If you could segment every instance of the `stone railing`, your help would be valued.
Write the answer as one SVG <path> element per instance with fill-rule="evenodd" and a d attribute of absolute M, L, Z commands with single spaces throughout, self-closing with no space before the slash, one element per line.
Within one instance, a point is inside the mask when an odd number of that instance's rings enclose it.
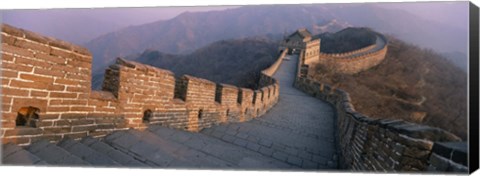
<path fill-rule="evenodd" d="M 328 66 L 326 67 L 334 68 L 335 71 L 339 73 L 352 74 L 369 69 L 381 63 L 384 59 L 386 55 L 388 47 L 388 41 L 385 36 L 381 34 L 377 34 L 380 40 L 383 40 L 384 45 L 377 49 L 374 48 L 379 47 L 375 44 L 365 47 L 361 49 L 349 52 L 344 53 L 340 53 L 330 54 L 320 53 L 318 60 L 314 60 L 310 59 L 309 60 L 305 60 L 305 64 L 311 64 L 318 63 Z"/>
<path fill-rule="evenodd" d="M 336 110 L 336 122 L 337 128 L 336 132 L 337 142 L 342 156 L 339 163 L 343 168 L 362 171 L 402 171 L 467 172 L 468 168 L 466 148 L 466 142 L 462 142 L 460 138 L 442 129 L 411 123 L 400 120 L 373 119 L 355 111 L 348 93 L 340 89 L 305 78 L 299 71 L 304 67 L 302 54 L 299 61 L 297 76 L 294 86 L 299 89 L 315 97 L 330 103 Z"/>
<path fill-rule="evenodd" d="M 170 71 L 134 62 L 119 59 L 106 70 L 102 91 L 91 91 L 91 71 L 92 57 L 88 49 L 4 24 L 1 31 L 2 43 L 0 52 L 2 61 L 1 69 L 2 75 L 1 95 L 2 99 L 2 112 L 0 135 L 3 143 L 11 142 L 22 145 L 27 145 L 39 139 L 47 139 L 51 141 L 57 141 L 65 137 L 70 137 L 76 139 L 88 136 L 98 137 L 103 136 L 113 131 L 131 128 L 142 129 L 148 124 L 156 124 L 191 131 L 197 131 L 215 124 L 230 122 L 240 122 L 261 116 L 267 111 L 278 101 L 279 85 L 277 81 L 271 77 L 279 66 L 286 52 L 285 50 L 273 65 L 262 72 L 261 87 L 256 90 L 215 83 L 207 80 L 186 75 L 177 77 Z"/>

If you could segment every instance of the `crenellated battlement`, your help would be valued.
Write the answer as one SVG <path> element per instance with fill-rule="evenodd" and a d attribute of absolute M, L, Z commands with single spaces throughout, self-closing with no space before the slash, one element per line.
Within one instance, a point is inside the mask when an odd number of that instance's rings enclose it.
<path fill-rule="evenodd" d="M 105 71 L 105 76 L 102 91 L 91 91 L 91 72 L 92 56 L 87 49 L 68 43 L 4 24 L 2 28 L 2 46 L 1 50 L 2 62 L 2 120 L 1 137 L 3 143 L 11 142 L 23 145 L 27 145 L 39 139 L 48 139 L 52 141 L 57 141 L 65 137 L 70 137 L 75 139 L 87 136 L 100 137 L 117 130 L 125 130 L 129 128 L 142 129 L 148 124 L 160 124 L 164 126 L 191 131 L 198 131 L 216 124 L 249 120 L 260 116 L 270 109 L 278 100 L 279 84 L 272 76 L 276 71 L 287 51 L 286 49 L 272 66 L 262 71 L 259 90 L 255 90 L 228 85 L 215 83 L 208 80 L 186 75 L 178 77 L 170 71 L 131 61 L 127 61 L 120 58 Z M 19 110 L 26 107 L 38 108 L 34 115 L 39 119 L 33 119 L 37 122 L 35 127 L 24 126 L 15 122 L 19 118 Z"/>

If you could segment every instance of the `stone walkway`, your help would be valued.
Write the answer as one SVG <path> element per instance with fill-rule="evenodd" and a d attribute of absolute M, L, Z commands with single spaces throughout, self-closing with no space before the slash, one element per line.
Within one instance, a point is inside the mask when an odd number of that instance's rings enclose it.
<path fill-rule="evenodd" d="M 115 132 L 102 139 L 85 138 L 79 141 L 67 139 L 55 144 L 43 140 L 24 148 L 11 144 L 3 145 L 2 158 L 3 164 L 20 165 L 54 165 L 120 167 L 188 168 L 231 169 L 280 170 L 290 170 L 307 169 L 312 170 L 337 169 L 337 159 L 334 138 L 334 113 L 331 106 L 294 88 L 293 84 L 298 56 L 288 56 L 292 59 L 284 61 L 274 77 L 280 81 L 280 93 L 279 102 L 265 115 L 247 122 L 222 125 L 202 130 L 200 133 L 192 133 L 153 125 L 144 131 L 132 130 Z"/>

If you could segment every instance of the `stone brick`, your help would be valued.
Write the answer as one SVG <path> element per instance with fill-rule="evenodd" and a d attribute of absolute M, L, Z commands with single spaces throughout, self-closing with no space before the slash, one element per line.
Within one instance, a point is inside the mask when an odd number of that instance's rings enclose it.
<path fill-rule="evenodd" d="M 11 53 L 25 57 L 28 57 L 33 58 L 34 56 L 33 52 L 30 51 L 26 49 L 13 46 L 9 45 L 5 43 L 2 43 L 1 49 L 2 47 L 2 52 L 9 53 Z"/>
<path fill-rule="evenodd" d="M 50 48 L 47 46 L 46 45 L 34 42 L 25 40 L 20 40 L 16 39 L 14 44 L 15 46 L 23 48 L 28 49 L 39 51 L 46 53 L 48 53 L 50 52 Z"/>
<path fill-rule="evenodd" d="M 27 90 L 25 90 L 13 88 L 4 87 L 3 89 L 2 87 L 2 94 L 4 95 L 21 96 L 29 96 L 29 91 Z"/>
<path fill-rule="evenodd" d="M 42 89 L 46 89 L 48 88 L 48 84 L 43 82 L 31 82 L 15 80 L 11 80 L 10 82 L 10 86 L 12 87 L 23 88 L 27 88 Z"/>
<path fill-rule="evenodd" d="M 38 76 L 33 74 L 28 74 L 22 73 L 21 75 L 20 73 L 20 78 L 23 79 L 27 80 L 34 81 L 34 83 L 42 82 L 47 83 L 51 83 L 53 82 L 53 78 L 49 77 Z"/>
<path fill-rule="evenodd" d="M 14 59 L 13 55 L 12 55 L 1 53 L 2 62 L 13 62 L 14 60 Z"/>
<path fill-rule="evenodd" d="M 16 38 L 17 37 L 12 36 L 8 36 L 2 33 L 1 36 L 2 43 L 5 43 L 9 45 L 14 45 Z"/>
<path fill-rule="evenodd" d="M 2 62 L 2 65 L 3 69 L 7 69 L 15 71 L 30 72 L 33 70 L 33 66 L 28 66 L 22 65 L 11 63 L 6 62 Z"/>
<path fill-rule="evenodd" d="M 37 128 L 25 127 L 19 127 L 15 129 L 7 130 L 5 132 L 5 137 L 14 136 L 18 136 L 33 135 L 37 135 L 42 134 L 42 130 Z"/>
<path fill-rule="evenodd" d="M 69 93 L 55 92 L 51 92 L 50 95 L 50 97 L 55 98 L 77 98 L 77 93 Z"/>
<path fill-rule="evenodd" d="M 66 133 L 71 132 L 71 127 L 45 127 L 43 130 L 43 131 L 45 135 L 54 134 L 62 134 Z"/>
<path fill-rule="evenodd" d="M 56 56 L 53 56 L 48 54 L 40 53 L 36 53 L 35 56 L 38 60 L 39 59 L 49 62 L 57 64 L 66 64 L 66 59 Z"/>
<path fill-rule="evenodd" d="M 30 96 L 35 97 L 46 97 L 48 94 L 48 92 L 42 91 L 31 90 L 30 92 Z"/>
<path fill-rule="evenodd" d="M 57 78 L 56 80 L 55 78 L 55 83 L 58 84 L 70 85 L 74 85 L 74 86 L 79 84 L 79 81 L 66 79 L 61 78 Z"/>

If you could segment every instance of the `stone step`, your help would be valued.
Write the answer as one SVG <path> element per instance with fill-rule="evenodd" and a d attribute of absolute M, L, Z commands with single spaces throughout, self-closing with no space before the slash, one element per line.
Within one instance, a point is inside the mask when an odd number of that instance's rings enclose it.
<path fill-rule="evenodd" d="M 249 150 L 223 141 L 200 133 L 192 133 L 159 126 L 151 126 L 147 129 L 156 135 L 166 139 L 181 143 L 191 148 L 202 152 L 211 157 L 225 162 L 229 167 L 247 169 L 287 169 L 298 168 L 298 167 L 270 158 L 263 156 L 260 154 Z"/>
<path fill-rule="evenodd" d="M 2 161 L 1 163 L 5 165 L 44 165 L 48 164 L 46 162 L 41 160 L 40 158 L 26 150 L 12 143 L 9 143 L 2 146 Z"/>
<path fill-rule="evenodd" d="M 121 131 L 114 134 L 105 138 L 104 142 L 121 151 L 150 166 L 158 166 L 165 167 L 174 160 L 174 159 L 171 153 L 166 153 L 158 149 L 165 146 L 157 145 L 157 146 L 149 144 L 146 140 L 140 137 L 133 134 L 132 133 L 133 130 L 129 130 L 127 131 Z"/>
<path fill-rule="evenodd" d="M 79 141 L 83 144 L 100 153 L 102 153 L 107 156 L 111 159 L 120 164 L 123 166 L 132 167 L 148 167 L 147 165 L 137 160 L 131 156 L 122 152 L 111 146 L 97 139 L 95 139 L 91 137 L 87 137 Z"/>
<path fill-rule="evenodd" d="M 187 146 L 181 143 L 157 135 L 148 130 L 143 131 L 131 131 L 132 134 L 137 136 L 141 138 L 146 143 L 156 146 L 161 146 L 158 151 L 171 154 L 174 160 L 167 166 L 169 167 L 180 168 L 184 167 L 193 168 L 228 168 L 232 165 L 225 161 L 219 159 L 200 151 L 193 148 Z M 189 132 L 184 132 L 185 134 L 189 134 Z"/>
<path fill-rule="evenodd" d="M 332 156 L 321 156 L 327 151 L 314 153 L 316 148 L 321 149 L 321 145 L 314 143 L 314 139 L 307 139 L 300 136 L 296 136 L 297 138 L 290 137 L 289 135 L 280 129 L 274 128 L 276 127 L 262 126 L 251 121 L 240 124 L 230 124 L 222 126 L 217 126 L 202 130 L 200 133 L 220 140 L 227 143 L 232 144 L 273 159 L 298 167 L 305 169 L 318 169 L 327 167 L 334 153 L 332 152 Z M 283 135 L 286 139 L 282 139 Z"/>
<path fill-rule="evenodd" d="M 79 142 L 72 139 L 66 138 L 65 138 L 56 145 L 64 149 L 70 153 L 86 161 L 92 165 L 97 166 L 120 166 L 120 164 L 116 162 L 109 157 L 103 153 L 97 151 Z"/>
<path fill-rule="evenodd" d="M 90 165 L 89 163 L 76 156 L 69 153 L 69 152 L 58 146 L 45 140 L 41 140 L 37 142 L 36 142 L 29 146 L 27 148 L 28 151 L 37 156 L 42 160 L 51 165 L 57 165 L 78 166 L 86 166 Z"/>

